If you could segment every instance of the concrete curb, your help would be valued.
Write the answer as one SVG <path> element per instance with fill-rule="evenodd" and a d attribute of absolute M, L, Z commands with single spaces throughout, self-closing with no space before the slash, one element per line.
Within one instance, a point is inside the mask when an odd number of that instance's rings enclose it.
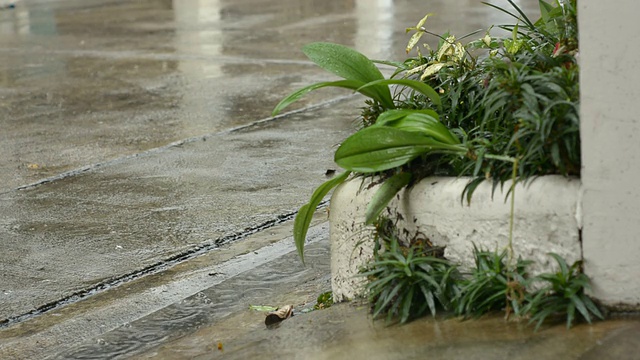
<path fill-rule="evenodd" d="M 492 184 L 488 182 L 481 183 L 475 191 L 470 204 L 461 201 L 461 193 L 471 178 L 430 177 L 401 192 L 389 205 L 386 215 L 393 220 L 398 220 L 398 227 L 411 238 L 416 234 L 428 237 L 435 245 L 446 246 L 445 256 L 465 268 L 473 266 L 473 242 L 480 248 L 500 251 L 508 245 L 510 203 L 504 200 L 511 183 L 506 183 L 503 189 L 497 187 L 492 197 Z M 569 264 L 582 258 L 580 235 L 581 221 L 580 196 L 580 179 L 557 176 L 543 176 L 517 186 L 513 244 L 515 255 L 535 262 L 528 268 L 533 275 L 553 270 L 556 262 L 546 253 L 553 252 L 565 258 Z M 379 185 L 372 185 L 372 180 L 356 178 L 345 183 L 336 189 L 331 199 L 330 218 L 330 233 L 332 257 L 332 287 L 335 301 L 351 300 L 361 292 L 364 279 L 357 277 L 358 268 L 371 258 L 373 245 L 373 228 L 364 225 L 364 213 L 369 202 Z"/>

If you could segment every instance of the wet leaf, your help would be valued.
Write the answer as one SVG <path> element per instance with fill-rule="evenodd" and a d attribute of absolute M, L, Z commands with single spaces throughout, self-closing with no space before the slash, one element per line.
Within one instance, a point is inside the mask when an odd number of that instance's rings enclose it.
<path fill-rule="evenodd" d="M 378 189 L 369 203 L 366 211 L 365 220 L 366 224 L 373 224 L 381 213 L 386 207 L 387 205 L 394 196 L 411 181 L 412 174 L 408 173 L 399 173 L 386 180 L 379 189 Z"/>
<path fill-rule="evenodd" d="M 348 170 L 338 176 L 324 183 L 317 188 L 312 195 L 309 202 L 300 208 L 295 218 L 294 223 L 293 236 L 296 247 L 301 260 L 304 265 L 304 244 L 306 239 L 306 235 L 314 213 L 317 207 L 329 191 L 346 180 L 350 173 Z"/>
<path fill-rule="evenodd" d="M 420 155 L 431 151 L 458 152 L 465 151 L 460 146 L 443 143 L 421 134 L 383 126 L 373 126 L 359 131 L 345 140 L 335 153 L 335 160 L 338 165 L 348 170 L 369 173 L 387 170 L 403 165 Z"/>
<path fill-rule="evenodd" d="M 373 62 L 364 55 L 355 50 L 345 46 L 337 44 L 320 42 L 304 45 L 303 51 L 307 57 L 320 67 L 347 80 L 356 81 L 360 82 L 364 84 L 384 79 L 383 75 Z M 393 103 L 390 91 L 387 86 L 375 86 L 370 90 L 376 97 L 364 94 L 378 100 L 384 107 L 393 108 Z"/>
<path fill-rule="evenodd" d="M 340 87 L 350 89 L 355 91 L 364 85 L 366 83 L 352 80 L 339 80 L 341 81 L 324 82 L 316 83 L 302 88 L 292 93 L 280 101 L 276 106 L 272 112 L 272 116 L 278 115 L 284 108 L 297 101 L 310 92 L 325 87 Z M 376 94 L 370 91 L 365 90 L 360 92 L 364 95 L 376 99 L 372 96 L 377 96 Z"/>
<path fill-rule="evenodd" d="M 421 93 L 431 100 L 435 104 L 441 109 L 441 102 L 440 97 L 434 89 L 428 85 L 420 81 L 413 80 L 409 79 L 385 79 L 373 81 L 364 85 L 356 90 L 360 92 L 370 87 L 380 86 L 384 86 L 388 88 L 388 85 L 399 85 L 407 87 L 417 91 Z"/>
<path fill-rule="evenodd" d="M 268 328 L 272 325 L 276 324 L 293 316 L 293 305 L 286 305 L 280 308 L 275 311 L 270 312 L 266 315 L 265 320 L 265 324 Z"/>

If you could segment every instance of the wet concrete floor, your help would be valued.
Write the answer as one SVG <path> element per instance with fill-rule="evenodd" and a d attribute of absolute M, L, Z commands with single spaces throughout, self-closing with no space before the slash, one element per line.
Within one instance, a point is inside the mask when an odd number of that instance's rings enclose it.
<path fill-rule="evenodd" d="M 0 359 L 79 358 L 197 358 L 224 357 L 251 358 L 263 351 L 267 358 L 342 357 L 335 351 L 368 353 L 385 343 L 390 357 L 401 349 L 394 342 L 413 327 L 387 328 L 370 324 L 364 310 L 344 305 L 295 317 L 273 331 L 263 330 L 261 314 L 246 311 L 250 302 L 291 303 L 299 307 L 311 306 L 318 293 L 328 289 L 327 216 L 318 214 L 307 268 L 303 268 L 292 251 L 290 218 L 317 185 L 326 180 L 325 171 L 336 167 L 331 160 L 335 145 L 353 131 L 362 99 L 340 90 L 326 90 L 309 96 L 280 118 L 268 118 L 272 108 L 286 93 L 328 76 L 304 58 L 299 48 L 312 41 L 332 41 L 352 46 L 373 58 L 402 60 L 407 37 L 404 30 L 428 12 L 436 13 L 427 26 L 433 31 L 463 34 L 509 20 L 477 1 L 363 0 L 308 2 L 293 0 L 21 0 L 14 8 L 0 9 L 0 295 Z M 623 338 L 637 330 L 635 323 L 615 322 L 593 339 Z M 209 351 L 212 336 L 224 345 L 224 351 Z M 535 8 L 537 1 L 518 1 L 525 9 Z M 426 327 L 447 327 L 425 320 Z"/>

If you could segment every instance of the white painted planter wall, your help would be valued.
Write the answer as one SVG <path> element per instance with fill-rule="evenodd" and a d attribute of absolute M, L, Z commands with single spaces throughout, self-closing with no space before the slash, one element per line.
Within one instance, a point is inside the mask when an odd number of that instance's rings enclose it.
<path fill-rule="evenodd" d="M 427 236 L 435 245 L 445 246 L 445 256 L 465 268 L 473 266 L 473 242 L 480 248 L 500 251 L 507 247 L 509 230 L 510 202 L 505 202 L 505 194 L 510 184 L 505 183 L 504 192 L 498 187 L 493 197 L 491 182 L 482 183 L 475 191 L 470 205 L 461 202 L 461 194 L 469 178 L 426 178 L 413 187 L 402 192 L 389 206 L 392 220 L 399 213 L 405 220 L 398 225 L 413 234 L 417 231 Z M 554 252 L 565 258 L 569 264 L 582 258 L 580 239 L 581 216 L 580 209 L 580 181 L 559 176 L 544 176 L 524 185 L 520 184 L 516 187 L 516 204 L 513 244 L 515 255 L 535 261 L 529 269 L 532 274 L 555 270 L 555 261 L 546 253 Z M 371 258 L 373 245 L 373 228 L 364 225 L 364 213 L 371 197 L 377 188 L 365 189 L 370 182 L 355 178 L 337 188 L 332 196 L 330 212 L 332 264 L 332 285 L 335 302 L 351 299 L 361 293 L 364 279 L 356 276 L 359 268 Z"/>

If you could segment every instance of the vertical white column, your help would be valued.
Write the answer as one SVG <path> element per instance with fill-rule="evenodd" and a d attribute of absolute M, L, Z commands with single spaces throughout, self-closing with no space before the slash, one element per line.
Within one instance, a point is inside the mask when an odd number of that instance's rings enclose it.
<path fill-rule="evenodd" d="M 393 0 L 356 0 L 355 12 L 356 10 L 358 24 L 355 36 L 355 48 L 367 55 L 376 59 L 387 59 L 392 52 L 392 47 L 399 44 L 392 44 L 392 37 L 395 29 L 406 25 L 394 22 L 394 7 Z"/>
<path fill-rule="evenodd" d="M 582 173 L 583 191 L 583 252 L 586 273 L 591 277 L 594 297 L 609 305 L 619 305 L 623 308 L 640 308 L 640 48 L 636 44 L 636 38 L 640 31 L 640 23 L 637 18 L 640 13 L 640 3 L 636 0 L 619 0 L 614 2 L 583 0 L 577 2 L 579 7 L 581 86 L 581 139 L 583 167 Z"/>

